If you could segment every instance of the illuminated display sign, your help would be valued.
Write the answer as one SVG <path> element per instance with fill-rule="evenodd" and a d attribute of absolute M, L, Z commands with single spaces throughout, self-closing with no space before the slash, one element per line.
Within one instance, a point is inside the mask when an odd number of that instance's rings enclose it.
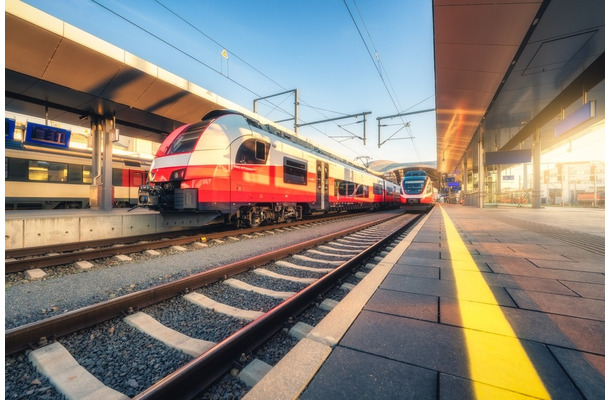
<path fill-rule="evenodd" d="M 14 138 L 15 124 L 15 120 L 13 119 L 5 118 L 5 140 L 13 140 Z"/>
<path fill-rule="evenodd" d="M 64 148 L 68 148 L 71 132 L 71 131 L 64 129 L 28 122 L 27 125 L 25 141 L 27 143 L 38 145 Z"/>

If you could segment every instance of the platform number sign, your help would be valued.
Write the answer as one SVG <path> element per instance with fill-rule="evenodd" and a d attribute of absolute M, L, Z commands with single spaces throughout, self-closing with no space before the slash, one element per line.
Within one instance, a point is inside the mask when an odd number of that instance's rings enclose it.
<path fill-rule="evenodd" d="M 12 140 L 14 139 L 15 125 L 15 119 L 7 118 L 5 118 L 5 140 Z"/>
<path fill-rule="evenodd" d="M 36 145 L 45 146 L 68 148 L 70 139 L 71 131 L 64 129 L 28 122 L 27 124 L 25 142 Z"/>

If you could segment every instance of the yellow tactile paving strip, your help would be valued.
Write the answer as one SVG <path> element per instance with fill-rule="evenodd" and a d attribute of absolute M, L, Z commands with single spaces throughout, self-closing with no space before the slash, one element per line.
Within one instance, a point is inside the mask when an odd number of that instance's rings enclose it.
<path fill-rule="evenodd" d="M 511 391 L 510 397 L 514 399 L 517 394 L 542 398 L 551 398 L 510 324 L 504 315 L 491 290 L 480 272 L 446 211 L 441 207 L 447 238 L 447 243 L 451 256 L 457 291 L 457 296 L 468 351 L 469 367 L 475 393 L 477 398 L 502 398 L 509 394 L 503 390 L 494 390 L 499 388 Z"/>

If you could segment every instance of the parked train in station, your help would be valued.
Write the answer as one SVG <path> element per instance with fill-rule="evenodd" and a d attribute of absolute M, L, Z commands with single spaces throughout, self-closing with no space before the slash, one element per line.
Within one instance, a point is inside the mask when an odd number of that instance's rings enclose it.
<path fill-rule="evenodd" d="M 433 186 L 430 178 L 425 171 L 419 170 L 405 172 L 400 189 L 400 196 L 401 208 L 410 211 L 421 212 L 426 211 L 433 207 L 436 203 L 437 193 Z"/>
<path fill-rule="evenodd" d="M 369 209 L 398 206 L 400 201 L 400 186 L 369 171 L 320 149 L 296 136 L 261 123 L 238 112 L 227 110 L 209 112 L 200 122 L 179 127 L 168 136 L 159 149 L 151 165 L 150 182 L 140 188 L 140 205 L 160 211 L 166 219 L 172 218 L 180 225 L 202 225 L 215 219 L 241 226 L 254 227 L 261 224 L 296 220 L 315 212 Z"/>
<path fill-rule="evenodd" d="M 89 198 L 90 188 L 94 181 L 92 174 L 92 156 L 90 151 L 44 147 L 27 145 L 20 142 L 7 140 L 5 148 L 5 210 L 85 208 L 89 206 Z M 113 156 L 112 182 L 114 189 L 114 197 L 113 202 L 115 207 L 128 207 L 137 205 L 138 188 L 146 182 L 150 161 L 128 156 Z"/>

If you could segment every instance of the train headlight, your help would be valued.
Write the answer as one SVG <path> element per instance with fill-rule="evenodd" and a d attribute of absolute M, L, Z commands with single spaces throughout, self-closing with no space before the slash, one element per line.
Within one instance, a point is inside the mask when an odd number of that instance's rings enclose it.
<path fill-rule="evenodd" d="M 173 171 L 170 176 L 170 181 L 177 180 L 183 180 L 185 175 L 186 169 L 182 169 L 174 171 Z"/>

